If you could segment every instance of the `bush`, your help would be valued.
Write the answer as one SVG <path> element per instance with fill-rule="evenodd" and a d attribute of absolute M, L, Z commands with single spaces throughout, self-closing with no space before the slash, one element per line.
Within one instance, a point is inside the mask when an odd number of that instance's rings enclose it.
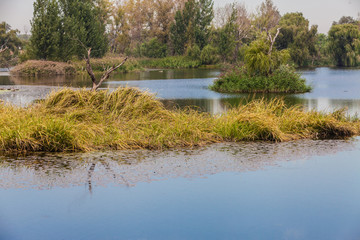
<path fill-rule="evenodd" d="M 207 64 L 205 65 L 213 64 L 217 63 L 219 60 L 218 53 L 216 48 L 210 45 L 206 45 L 201 52 L 200 59 L 202 63 L 203 64 Z"/>
<path fill-rule="evenodd" d="M 186 56 L 171 56 L 173 57 L 169 57 L 158 59 L 145 59 L 139 60 L 141 66 L 152 68 L 178 68 L 176 69 L 185 68 L 197 68 L 201 66 L 201 62 L 198 60 L 193 60 Z"/>
<path fill-rule="evenodd" d="M 151 58 L 162 58 L 166 56 L 167 48 L 166 44 L 161 43 L 157 38 L 154 38 L 149 41 L 142 44 L 141 47 L 141 55 Z"/>
<path fill-rule="evenodd" d="M 254 75 L 250 74 L 245 66 L 239 67 L 235 67 L 230 69 L 219 77 L 210 88 L 215 91 L 222 92 L 233 92 L 250 93 L 254 92 L 273 93 L 298 93 L 309 92 L 311 89 L 311 87 L 307 85 L 305 79 L 301 78 L 299 74 L 295 72 L 295 70 L 287 65 L 282 65 L 271 74 L 267 76 L 263 75 Z"/>
<path fill-rule="evenodd" d="M 200 60 L 200 57 L 201 51 L 198 45 L 196 44 L 192 45 L 193 46 L 189 45 L 186 51 L 186 56 L 187 56 L 193 60 Z"/>

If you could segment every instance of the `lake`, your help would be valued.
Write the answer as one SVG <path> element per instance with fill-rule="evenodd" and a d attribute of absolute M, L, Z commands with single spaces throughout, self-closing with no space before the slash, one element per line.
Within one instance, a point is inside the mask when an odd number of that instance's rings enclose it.
<path fill-rule="evenodd" d="M 222 143 L 194 149 L 179 149 L 164 151 L 123 151 L 84 153 L 48 154 L 42 153 L 29 156 L 0 156 L 0 239 L 146 239 L 342 239 L 351 240 L 360 239 L 360 137 L 347 140 L 325 140 L 321 141 L 305 140 L 283 143 Z M 253 98 L 272 98 L 280 95 L 218 94 L 206 88 L 218 76 L 219 70 L 161 70 L 115 75 L 102 86 L 111 89 L 125 85 L 137 87 L 156 94 L 168 108 L 190 106 L 196 106 L 200 109 L 214 114 L 224 112 L 228 108 Z M 319 68 L 314 70 L 302 70 L 301 73 L 315 89 L 309 94 L 281 95 L 288 104 L 302 104 L 305 108 L 326 111 L 347 106 L 351 115 L 360 112 L 360 70 Z M 44 97 L 50 90 L 65 85 L 73 87 L 90 86 L 87 77 L 38 79 L 12 77 L 0 72 L 0 87 L 16 88 L 20 91 L 0 93 L 0 99 L 19 105 L 26 105 L 36 99 Z"/>

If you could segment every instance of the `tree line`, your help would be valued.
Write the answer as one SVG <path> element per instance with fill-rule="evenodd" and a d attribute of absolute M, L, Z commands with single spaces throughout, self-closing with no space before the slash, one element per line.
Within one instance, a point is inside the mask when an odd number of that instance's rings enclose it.
<path fill-rule="evenodd" d="M 276 61 L 280 61 L 286 55 L 297 66 L 321 65 L 360 66 L 360 21 L 350 17 L 343 17 L 333 24 L 327 35 L 318 33 L 317 25 L 310 26 L 309 21 L 300 12 L 288 13 L 282 15 L 271 0 L 265 0 L 254 13 L 250 13 L 243 4 L 238 3 L 228 4 L 215 10 L 213 0 L 120 0 L 115 2 L 108 0 L 36 0 L 34 4 L 34 11 L 31 23 L 31 36 L 26 48 L 26 58 L 65 61 L 86 56 L 87 49 L 91 48 L 93 57 L 102 57 L 107 53 L 119 54 L 137 57 L 159 58 L 180 55 L 201 60 L 203 64 L 213 64 L 219 62 L 226 62 L 233 63 L 246 61 L 245 51 L 263 54 Z M 5 43 L 2 39 L 0 44 Z"/>

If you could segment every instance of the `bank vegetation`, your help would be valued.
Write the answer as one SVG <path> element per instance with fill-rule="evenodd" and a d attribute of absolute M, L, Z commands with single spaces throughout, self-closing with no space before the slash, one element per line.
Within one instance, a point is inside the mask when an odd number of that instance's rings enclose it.
<path fill-rule="evenodd" d="M 184 110 L 167 110 L 160 101 L 150 94 L 133 88 L 121 87 L 112 92 L 106 91 L 72 90 L 67 88 L 51 93 L 46 99 L 25 108 L 0 103 L 0 152 L 35 152 L 39 151 L 52 152 L 133 149 L 159 149 L 200 146 L 211 143 L 227 141 L 272 141 L 277 142 L 304 139 L 347 138 L 359 134 L 360 125 L 358 120 L 348 117 L 343 110 L 336 111 L 332 113 L 324 113 L 313 111 L 305 111 L 299 106 L 287 107 L 282 100 L 276 99 L 269 102 L 264 100 L 256 100 L 232 109 L 225 113 L 215 116 L 188 108 Z"/>

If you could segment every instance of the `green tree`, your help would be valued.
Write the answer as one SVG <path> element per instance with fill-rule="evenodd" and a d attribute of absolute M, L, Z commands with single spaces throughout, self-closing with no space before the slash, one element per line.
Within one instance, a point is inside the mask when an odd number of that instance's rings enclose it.
<path fill-rule="evenodd" d="M 276 46 L 279 50 L 285 49 L 289 50 L 292 61 L 299 66 L 305 66 L 310 64 L 317 54 L 316 50 L 317 30 L 317 26 L 313 25 L 309 30 L 309 21 L 303 17 L 302 13 L 297 12 L 295 13 L 287 13 L 280 19 L 279 23 L 280 31 L 279 35 L 277 39 Z"/>
<path fill-rule="evenodd" d="M 31 22 L 31 36 L 30 40 L 29 53 L 30 57 L 39 59 L 54 60 L 60 60 L 60 55 L 61 49 L 60 44 L 61 36 L 60 36 L 62 29 L 59 6 L 57 0 L 36 0 L 34 3 L 34 7 L 33 18 Z"/>
<path fill-rule="evenodd" d="M 154 38 L 149 41 L 142 44 L 141 47 L 141 55 L 152 58 L 162 58 L 166 56 L 167 48 L 166 44 L 161 43 L 157 38 Z"/>
<path fill-rule="evenodd" d="M 18 53 L 19 47 L 23 46 L 21 41 L 18 37 L 17 34 L 20 32 L 17 30 L 11 29 L 11 26 L 5 22 L 1 22 L 0 25 L 0 48 L 4 49 L 6 48 L 8 49 L 15 54 Z"/>
<path fill-rule="evenodd" d="M 358 26 L 354 24 L 342 24 L 340 25 L 333 25 L 329 31 L 328 35 L 329 37 L 329 50 L 337 66 L 344 66 L 348 67 L 360 65 L 360 31 Z"/>
<path fill-rule="evenodd" d="M 62 34 L 62 46 L 63 60 L 69 59 L 74 55 L 82 58 L 85 55 L 88 48 L 92 48 L 92 56 L 97 57 L 101 57 L 105 55 L 108 46 L 107 37 L 105 31 L 105 25 L 102 21 L 99 9 L 96 8 L 94 0 L 60 0 L 63 14 L 63 24 L 64 28 Z"/>
<path fill-rule="evenodd" d="M 290 57 L 289 52 L 286 50 L 277 51 L 279 50 L 273 49 L 270 53 L 270 43 L 262 39 L 258 39 L 260 40 L 253 41 L 250 45 L 246 50 L 245 55 L 245 65 L 250 73 L 256 75 L 260 75 L 267 76 L 277 69 L 282 65 L 286 63 Z"/>
<path fill-rule="evenodd" d="M 19 39 L 17 35 L 20 32 L 17 30 L 13 30 L 10 25 L 9 25 L 5 22 L 1 22 L 0 25 L 0 67 L 8 67 L 16 63 L 12 62 L 15 56 L 17 56 L 19 52 L 19 48 L 21 48 L 23 44 L 21 40 Z"/>
<path fill-rule="evenodd" d="M 175 23 L 171 25 L 171 29 L 170 32 L 173 50 L 174 54 L 179 55 L 185 54 L 184 53 L 187 40 L 185 35 L 187 27 L 182 13 L 181 11 L 177 11 L 175 15 Z"/>
<path fill-rule="evenodd" d="M 107 38 L 105 33 L 104 12 L 99 10 L 96 6 L 94 0 L 37 0 L 34 4 L 34 9 L 33 18 L 31 22 L 32 29 L 31 30 L 32 35 L 30 41 L 29 53 L 32 58 L 52 60 L 69 60 L 74 56 L 83 57 L 86 53 L 86 48 L 92 48 L 93 56 L 100 57 L 104 55 L 107 49 Z"/>
<path fill-rule="evenodd" d="M 171 26 L 170 35 L 173 47 L 174 53 L 180 55 L 184 54 L 186 48 L 195 44 L 201 49 L 208 43 L 210 34 L 210 25 L 212 20 L 214 16 L 213 7 L 213 0 L 190 0 L 185 3 L 183 10 L 178 10 L 175 15 L 175 21 Z"/>

